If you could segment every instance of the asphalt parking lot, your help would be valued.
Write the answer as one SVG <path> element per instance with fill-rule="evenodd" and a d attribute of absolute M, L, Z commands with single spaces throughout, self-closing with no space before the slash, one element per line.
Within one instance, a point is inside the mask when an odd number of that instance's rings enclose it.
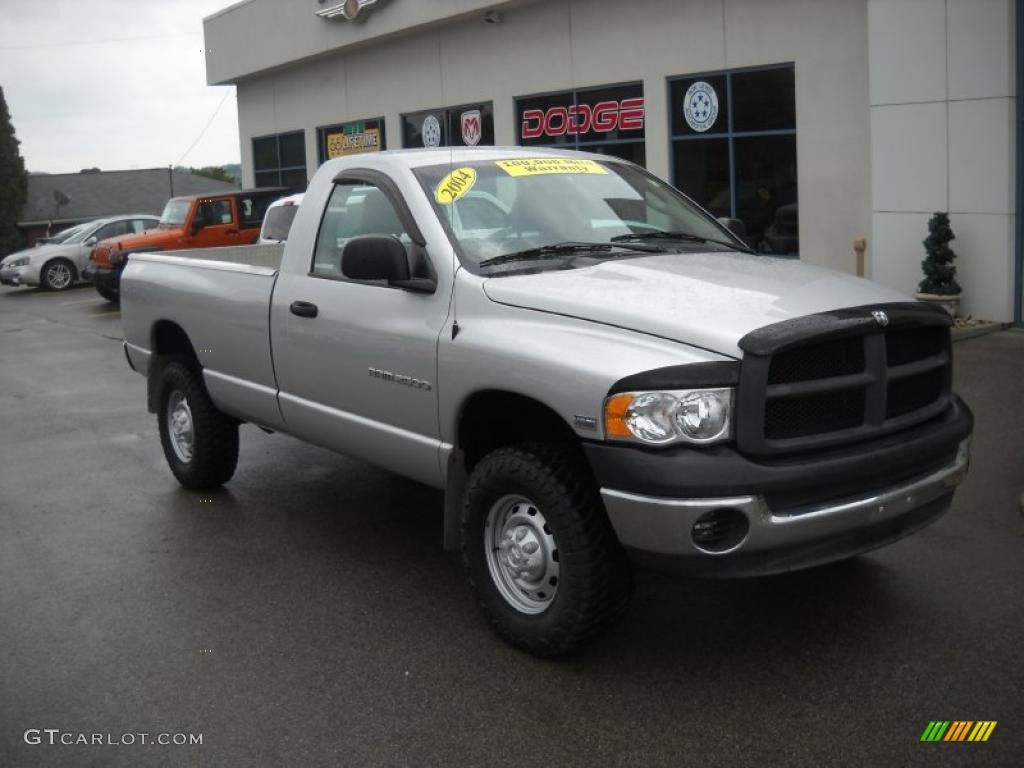
<path fill-rule="evenodd" d="M 0 724 L 0 765 L 809 765 L 1018 765 L 1024 749 L 1024 516 L 1024 333 L 1007 331 L 957 343 L 957 388 L 975 411 L 974 462 L 950 514 L 916 536 L 850 562 L 818 570 L 757 580 L 693 581 L 642 573 L 626 620 L 598 645 L 566 660 L 538 661 L 506 646 L 484 625 L 462 579 L 459 561 L 441 550 L 442 498 L 430 489 L 282 436 L 243 426 L 239 471 L 223 491 L 206 495 L 182 490 L 164 464 L 154 418 L 145 410 L 145 382 L 124 363 L 117 310 L 87 287 L 60 294 L 0 289 Z M 68 745 L 24 742 L 29 728 L 77 734 L 202 734 L 202 745 Z M 988 743 L 920 743 L 926 724 L 934 720 L 997 720 Z"/>

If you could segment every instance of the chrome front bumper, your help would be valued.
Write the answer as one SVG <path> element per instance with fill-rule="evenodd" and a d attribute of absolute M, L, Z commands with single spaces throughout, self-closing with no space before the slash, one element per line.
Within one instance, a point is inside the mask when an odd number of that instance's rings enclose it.
<path fill-rule="evenodd" d="M 639 560 L 697 574 L 727 576 L 763 574 L 793 570 L 841 559 L 887 544 L 933 522 L 948 509 L 954 490 L 967 473 L 970 455 L 969 438 L 960 442 L 955 459 L 949 464 L 925 476 L 861 497 L 846 498 L 807 508 L 772 510 L 762 495 L 745 495 L 721 498 L 689 499 L 658 498 L 604 488 L 600 491 L 612 524 L 623 546 Z M 694 524 L 703 516 L 718 510 L 734 510 L 745 518 L 747 529 L 725 548 L 714 551 L 700 547 L 694 540 Z"/>

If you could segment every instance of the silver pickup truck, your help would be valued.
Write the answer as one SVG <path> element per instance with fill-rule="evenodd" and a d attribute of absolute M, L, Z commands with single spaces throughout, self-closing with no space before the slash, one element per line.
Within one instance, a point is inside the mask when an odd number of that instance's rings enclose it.
<path fill-rule="evenodd" d="M 595 637 L 626 609 L 636 562 L 712 576 L 764 574 L 819 565 L 879 547 L 931 523 L 946 511 L 969 462 L 970 410 L 952 393 L 949 316 L 886 287 L 793 260 L 758 255 L 693 202 L 640 167 L 613 157 L 539 149 L 479 148 L 396 151 L 331 160 L 320 167 L 301 204 L 286 245 L 133 255 L 121 282 L 125 348 L 131 368 L 148 377 L 149 402 L 171 470 L 185 488 L 200 489 L 228 482 L 236 466 L 240 422 L 286 433 L 444 490 L 444 546 L 461 549 L 469 580 L 488 619 L 506 640 L 536 655 L 559 655 Z"/>

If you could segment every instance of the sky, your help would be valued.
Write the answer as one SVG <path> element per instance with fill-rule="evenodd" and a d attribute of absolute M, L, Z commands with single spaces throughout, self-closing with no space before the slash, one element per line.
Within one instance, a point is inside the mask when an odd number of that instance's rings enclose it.
<path fill-rule="evenodd" d="M 206 85 L 202 18 L 234 3 L 227 0 L 0 0 L 0 80 L 27 169 L 31 172 L 73 172 L 93 167 L 109 170 L 156 167 L 177 164 L 197 167 L 238 162 L 240 157 L 235 87 Z M 191 146 L 209 121 L 209 127 L 191 150 Z"/>

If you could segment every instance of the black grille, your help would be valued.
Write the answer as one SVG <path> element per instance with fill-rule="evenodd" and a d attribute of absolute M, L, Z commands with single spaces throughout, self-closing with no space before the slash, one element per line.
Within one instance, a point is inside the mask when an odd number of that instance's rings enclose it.
<path fill-rule="evenodd" d="M 863 342 L 861 338 L 853 337 L 830 342 L 821 343 L 800 347 L 782 352 L 772 358 L 768 376 L 768 383 L 772 384 L 821 379 L 856 373 L 864 370 L 865 363 Z"/>
<path fill-rule="evenodd" d="M 886 335 L 886 354 L 888 366 L 896 366 L 938 355 L 945 350 L 948 343 L 949 333 L 945 328 L 926 327 L 922 328 L 896 329 L 889 331 Z"/>
<path fill-rule="evenodd" d="M 803 396 L 774 398 L 767 401 L 765 411 L 764 435 L 768 439 L 788 439 L 858 427 L 863 423 L 865 398 L 863 389 L 850 389 Z"/>
<path fill-rule="evenodd" d="M 814 316 L 777 324 L 755 334 L 742 363 L 738 396 L 737 445 L 746 453 L 767 455 L 836 446 L 871 438 L 909 427 L 939 414 L 948 405 L 950 394 L 951 356 L 948 318 L 913 305 L 893 305 L 891 325 L 884 326 L 872 316 L 872 309 L 846 311 L 840 316 Z M 780 352 L 771 348 L 774 337 L 782 338 Z"/>
<path fill-rule="evenodd" d="M 943 381 L 938 371 L 929 371 L 889 382 L 886 410 L 886 418 L 891 419 L 908 414 L 932 404 L 941 397 Z"/>

